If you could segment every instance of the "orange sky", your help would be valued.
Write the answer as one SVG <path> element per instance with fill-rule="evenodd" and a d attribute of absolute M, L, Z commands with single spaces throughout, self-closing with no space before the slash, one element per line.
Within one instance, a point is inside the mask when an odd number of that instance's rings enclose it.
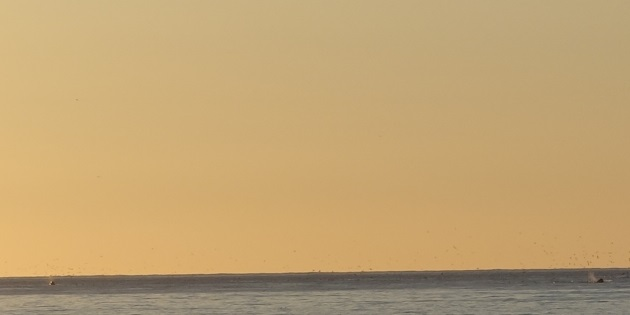
<path fill-rule="evenodd" d="M 626 1 L 51 1 L 0 1 L 0 271 L 0 275 L 111 274 L 467 269 L 504 268 L 619 267 L 630 266 L 630 193 L 630 3 Z"/>

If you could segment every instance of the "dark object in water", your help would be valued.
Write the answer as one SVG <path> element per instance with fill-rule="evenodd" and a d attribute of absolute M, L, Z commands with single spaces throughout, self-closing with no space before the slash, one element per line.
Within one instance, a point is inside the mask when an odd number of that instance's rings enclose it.
<path fill-rule="evenodd" d="M 51 281 L 50 280 L 49 285 L 54 286 L 52 285 L 56 285 L 57 284 L 53 281 Z"/>
<path fill-rule="evenodd" d="M 597 283 L 603 283 L 604 281 L 604 279 L 603 278 L 599 278 L 596 282 Z"/>

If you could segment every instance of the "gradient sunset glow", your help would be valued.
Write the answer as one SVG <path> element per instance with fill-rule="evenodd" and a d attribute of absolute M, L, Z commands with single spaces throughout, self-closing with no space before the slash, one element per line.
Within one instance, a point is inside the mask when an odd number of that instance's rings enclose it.
<path fill-rule="evenodd" d="M 87 274 L 148 274 L 264 272 L 630 267 L 630 18 L 630 1 L 54 1 L 0 1 L 0 145 L 0 276 Z"/>

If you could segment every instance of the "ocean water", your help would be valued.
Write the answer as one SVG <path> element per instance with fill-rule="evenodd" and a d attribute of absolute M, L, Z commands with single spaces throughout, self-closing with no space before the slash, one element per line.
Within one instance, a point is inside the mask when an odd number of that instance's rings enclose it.
<path fill-rule="evenodd" d="M 0 278 L 0 314 L 263 314 L 630 314 L 630 277 L 627 269 L 601 269 L 591 271 L 597 279 L 604 278 L 604 283 L 591 283 L 588 270 L 542 270 L 411 272 L 314 273 L 294 274 L 197 275 L 54 277 L 55 286 L 49 285 L 50 278 Z"/>

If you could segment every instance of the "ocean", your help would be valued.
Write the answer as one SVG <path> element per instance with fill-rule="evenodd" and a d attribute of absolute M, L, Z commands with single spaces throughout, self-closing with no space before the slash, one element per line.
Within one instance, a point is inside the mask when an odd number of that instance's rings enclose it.
<path fill-rule="evenodd" d="M 630 314 L 630 282 L 629 269 L 598 269 L 589 271 L 572 269 L 568 270 L 518 270 L 391 272 L 257 274 L 117 276 L 80 276 L 0 278 L 0 314 L 264 314 Z M 56 285 L 48 285 L 52 279 Z"/>

